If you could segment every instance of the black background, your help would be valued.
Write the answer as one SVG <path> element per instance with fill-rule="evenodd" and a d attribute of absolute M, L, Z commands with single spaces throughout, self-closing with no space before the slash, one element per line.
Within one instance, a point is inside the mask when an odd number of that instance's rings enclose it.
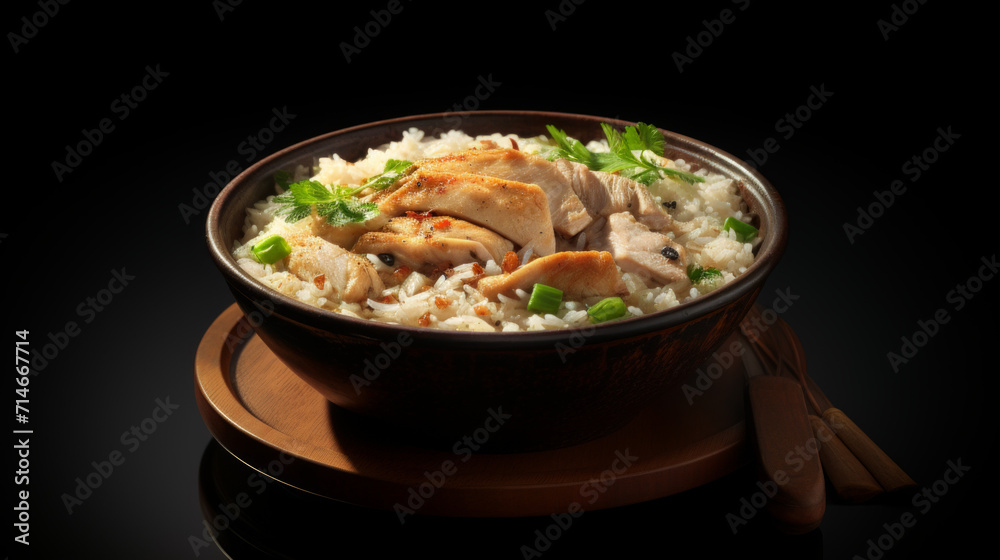
<path fill-rule="evenodd" d="M 779 6 L 757 2 L 660 3 L 646 8 L 612 1 L 456 4 L 408 2 L 349 61 L 342 50 L 387 2 L 336 4 L 243 2 L 224 11 L 208 0 L 184 5 L 68 3 L 49 17 L 40 2 L 7 3 L 5 10 L 6 167 L 9 173 L 0 251 L 6 265 L 6 330 L 29 330 L 32 350 L 60 338 L 64 345 L 31 377 L 29 414 L 30 442 L 30 547 L 12 543 L 11 557 L 188 558 L 194 556 L 188 537 L 203 531 L 198 479 L 201 460 L 217 456 L 193 399 L 193 351 L 211 321 L 233 302 L 204 245 L 204 210 L 186 222 L 181 211 L 234 159 L 243 167 L 272 152 L 321 133 L 392 117 L 465 108 L 550 110 L 640 120 L 708 142 L 744 159 L 773 137 L 780 147 L 759 167 L 788 205 L 791 235 L 787 253 L 763 291 L 765 304 L 781 289 L 799 297 L 784 315 L 805 345 L 812 375 L 830 396 L 923 487 L 941 479 L 952 460 L 971 468 L 926 514 L 908 500 L 853 506 L 831 503 L 821 529 L 803 538 L 783 537 L 757 516 L 734 537 L 725 519 L 754 488 L 745 471 L 687 494 L 585 516 L 543 556 L 766 553 L 791 557 L 861 558 L 905 511 L 918 518 L 884 557 L 927 557 L 968 551 L 987 536 L 996 517 L 989 457 L 995 441 L 990 412 L 997 367 L 989 351 L 996 338 L 997 287 L 991 279 L 959 310 L 949 294 L 996 255 L 996 186 L 981 155 L 993 125 L 988 56 L 984 15 L 954 2 L 870 2 L 862 8 L 830 3 Z M 288 507 L 324 521 L 269 536 L 290 552 L 320 529 L 329 556 L 355 551 L 514 558 L 548 520 L 419 520 L 401 527 L 394 517 L 343 506 L 314 509 L 274 492 L 271 514 Z M 126 460 L 70 514 L 60 498 L 118 449 Z M 894 370 L 887 357 L 941 308 L 949 318 L 909 362 Z M 843 229 L 897 179 L 907 187 L 853 243 Z M 151 415 L 158 398 L 179 406 L 134 452 L 122 445 L 121 434 Z M 59 177 L 52 167 L 106 118 L 115 125 L 71 171 Z M 239 149 L 283 108 L 295 117 L 254 158 Z M 141 84 L 148 68 L 160 68 L 162 79 L 122 120 L 114 101 Z M 122 269 L 135 278 L 96 314 L 79 312 Z M 957 136 L 918 177 L 903 164 L 933 146 L 940 129 Z M 778 121 L 796 110 L 809 117 L 788 138 Z M 495 92 L 471 105 L 480 77 L 496 82 Z M 703 44 L 680 69 L 675 56 L 700 38 Z M 805 111 L 813 88 L 829 92 L 821 107 Z M 249 534 L 260 536 L 275 528 L 265 518 Z M 223 558 L 214 545 L 198 551 L 201 558 Z M 59 335 L 70 320 L 80 325 L 74 336 Z M 728 8 L 732 23 L 712 23 Z M 879 28 L 896 13 L 897 29 Z"/>

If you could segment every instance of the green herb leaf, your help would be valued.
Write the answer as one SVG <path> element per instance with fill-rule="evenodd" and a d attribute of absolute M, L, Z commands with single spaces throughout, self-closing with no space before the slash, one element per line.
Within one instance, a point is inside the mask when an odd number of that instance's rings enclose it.
<path fill-rule="evenodd" d="M 629 154 L 627 157 L 635 160 L 627 143 L 622 134 L 607 123 L 601 123 L 601 127 L 608 141 L 609 145 L 610 153 L 618 155 L 626 150 Z"/>
<path fill-rule="evenodd" d="M 379 215 L 379 210 L 376 204 L 368 202 L 364 202 L 354 197 L 348 197 L 329 202 L 316 205 L 316 210 L 318 215 L 324 217 L 329 224 L 336 226 L 344 225 L 349 223 L 364 222 Z"/>
<path fill-rule="evenodd" d="M 598 164 L 596 160 L 596 154 L 590 151 L 579 141 L 568 137 L 565 132 L 552 125 L 547 125 L 546 127 L 550 135 L 557 144 L 557 148 L 548 154 L 548 160 L 560 159 L 561 158 L 565 159 L 586 165 L 591 169 L 595 169 Z"/>
<path fill-rule="evenodd" d="M 284 217 L 287 222 L 296 222 L 312 214 L 314 206 L 318 215 L 325 217 L 329 224 L 338 226 L 354 222 L 362 222 L 379 214 L 376 205 L 358 200 L 353 196 L 361 189 L 338 186 L 333 186 L 329 189 L 317 181 L 305 180 L 289 184 L 287 191 L 272 200 L 284 206 L 278 210 L 277 215 Z"/>
<path fill-rule="evenodd" d="M 413 165 L 412 162 L 403 160 L 389 159 L 386 163 L 382 174 L 369 178 L 362 186 L 362 190 L 366 188 L 372 188 L 376 190 L 382 190 L 392 185 L 400 178 L 405 175 L 405 172 Z"/>
<path fill-rule="evenodd" d="M 380 213 L 376 204 L 359 200 L 355 196 L 362 191 L 369 188 L 380 190 L 387 188 L 400 179 L 413 164 L 409 161 L 390 159 L 386 163 L 382 174 L 370 178 L 358 187 L 348 187 L 340 185 L 325 186 L 320 182 L 312 180 L 304 180 L 289 184 L 286 191 L 272 200 L 283 206 L 276 213 L 289 222 L 295 222 L 311 215 L 315 207 L 316 214 L 326 219 L 329 224 L 336 226 L 367 221 L 375 217 Z M 274 180 L 280 180 L 277 173 Z"/>
<path fill-rule="evenodd" d="M 304 180 L 289 185 L 289 190 L 295 203 L 299 205 L 307 205 L 328 202 L 337 196 L 326 188 L 322 183 L 312 180 Z"/>
<path fill-rule="evenodd" d="M 663 156 L 666 144 L 666 140 L 662 133 L 655 126 L 639 122 L 636 127 L 627 127 L 623 136 L 630 150 L 648 150 L 653 152 L 659 156 Z"/>
<path fill-rule="evenodd" d="M 274 175 L 275 183 L 283 189 L 287 189 L 293 178 L 293 174 L 286 170 L 278 170 Z"/>
<path fill-rule="evenodd" d="M 687 269 L 687 275 L 693 284 L 697 284 L 708 281 L 712 281 L 722 278 L 722 272 L 715 268 L 703 268 L 699 265 L 694 264 L 690 264 Z"/>
<path fill-rule="evenodd" d="M 638 157 L 632 151 L 650 151 L 659 156 L 663 154 L 666 140 L 656 127 L 639 122 L 636 127 L 628 126 L 624 134 L 616 130 L 607 123 L 600 123 L 609 144 L 609 153 L 592 153 L 580 142 L 567 136 L 565 132 L 551 125 L 547 125 L 547 130 L 558 146 L 548 154 L 548 160 L 563 158 L 586 165 L 592 170 L 612 173 L 619 172 L 625 176 L 648 186 L 660 178 L 661 174 L 674 177 L 689 183 L 704 182 L 704 178 L 684 171 L 661 166 L 645 155 Z"/>
<path fill-rule="evenodd" d="M 274 201 L 291 205 L 278 210 L 277 215 L 282 216 L 289 223 L 293 223 L 311 215 L 312 211 L 312 206 L 308 204 L 304 205 L 295 205 L 290 196 L 287 200 L 280 197 L 275 197 Z"/>

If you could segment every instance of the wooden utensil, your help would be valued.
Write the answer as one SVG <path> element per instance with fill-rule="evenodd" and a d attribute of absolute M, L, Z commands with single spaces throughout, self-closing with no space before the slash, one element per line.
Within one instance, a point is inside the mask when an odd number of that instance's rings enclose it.
<path fill-rule="evenodd" d="M 806 373 L 803 349 L 797 336 L 788 325 L 784 324 L 781 329 L 783 336 L 776 342 L 782 347 L 792 347 L 797 356 L 800 364 L 797 374 L 806 392 L 811 394 L 819 407 L 818 411 L 824 420 L 851 451 L 861 462 L 887 492 L 895 492 L 915 488 L 917 484 L 912 479 L 841 410 L 834 406 L 818 386 Z"/>
<path fill-rule="evenodd" d="M 810 450 L 816 448 L 802 390 L 798 383 L 785 377 L 767 374 L 754 352 L 743 352 L 743 358 L 747 379 L 748 424 L 762 482 L 762 489 L 769 497 L 766 508 L 783 531 L 795 534 L 806 533 L 818 527 L 825 512 L 826 497 L 823 472 L 818 455 Z M 752 346 L 743 336 L 743 343 Z"/>
<path fill-rule="evenodd" d="M 809 410 L 809 419 L 814 436 L 819 443 L 819 453 L 824 472 L 841 499 L 851 503 L 861 503 L 883 493 L 883 489 L 826 422 L 819 415 L 816 399 L 801 385 L 799 377 L 793 371 L 805 371 L 802 367 L 796 368 L 788 362 L 793 361 L 800 364 L 801 353 L 795 355 L 786 345 L 776 352 L 771 346 L 777 347 L 776 340 L 784 337 L 774 336 L 772 331 L 772 335 L 767 337 L 767 345 L 753 337 L 751 348 L 758 358 L 769 363 L 776 373 L 795 380 L 805 399 Z"/>
<path fill-rule="evenodd" d="M 779 319 L 768 332 L 769 344 L 756 344 L 752 346 L 757 353 L 767 355 L 772 362 L 780 363 L 782 372 L 797 379 L 801 386 L 812 415 L 816 417 L 812 422 L 817 437 L 822 442 L 821 455 L 827 475 L 842 498 L 850 502 L 861 502 L 866 501 L 884 492 L 894 492 L 916 487 L 916 483 L 842 411 L 834 406 L 807 372 L 804 350 L 798 337 L 787 323 Z M 756 306 L 751 310 L 752 316 L 760 317 L 760 309 Z"/>

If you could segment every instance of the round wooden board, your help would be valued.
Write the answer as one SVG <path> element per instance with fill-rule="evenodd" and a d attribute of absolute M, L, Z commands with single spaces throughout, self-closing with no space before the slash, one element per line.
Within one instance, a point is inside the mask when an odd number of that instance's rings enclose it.
<path fill-rule="evenodd" d="M 744 421 L 744 371 L 738 358 L 717 380 L 694 371 L 686 383 L 702 393 L 687 395 L 678 387 L 617 432 L 580 445 L 548 451 L 512 454 L 474 454 L 475 441 L 457 443 L 451 451 L 423 448 L 330 403 L 278 360 L 252 331 L 236 304 L 217 317 L 204 336 L 197 351 L 195 374 L 197 403 L 210 432 L 223 446 L 246 464 L 287 484 L 312 493 L 358 505 L 383 509 L 402 507 L 430 515 L 493 517 L 545 515 L 579 509 L 592 510 L 621 506 L 672 495 L 711 482 L 748 463 Z"/>

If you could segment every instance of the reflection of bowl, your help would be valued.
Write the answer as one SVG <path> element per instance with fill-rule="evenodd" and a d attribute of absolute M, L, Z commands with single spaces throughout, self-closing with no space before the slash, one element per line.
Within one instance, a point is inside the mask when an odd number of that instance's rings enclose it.
<path fill-rule="evenodd" d="M 520 451 L 569 445 L 605 434 L 629 422 L 643 405 L 677 384 L 681 374 L 705 359 L 735 328 L 752 304 L 782 254 L 788 237 L 784 203 L 766 180 L 735 157 L 696 140 L 668 132 L 665 156 L 701 166 L 739 180 L 750 212 L 756 214 L 762 239 L 755 263 L 738 279 L 706 296 L 662 312 L 582 329 L 511 333 L 477 333 L 394 326 L 346 317 L 306 305 L 269 289 L 239 268 L 230 254 L 234 241 L 241 237 L 246 208 L 273 192 L 273 174 L 336 152 L 349 161 L 362 158 L 368 149 L 398 139 L 406 129 L 417 127 L 432 135 L 456 127 L 472 135 L 499 132 L 530 136 L 542 134 L 549 123 L 584 141 L 601 137 L 601 121 L 620 127 L 633 123 L 582 115 L 518 111 L 424 114 L 349 128 L 307 140 L 263 159 L 235 178 L 217 197 L 208 215 L 207 232 L 210 252 L 240 306 L 263 341 L 291 369 L 334 404 L 445 446 L 465 441 L 492 451 Z"/>

